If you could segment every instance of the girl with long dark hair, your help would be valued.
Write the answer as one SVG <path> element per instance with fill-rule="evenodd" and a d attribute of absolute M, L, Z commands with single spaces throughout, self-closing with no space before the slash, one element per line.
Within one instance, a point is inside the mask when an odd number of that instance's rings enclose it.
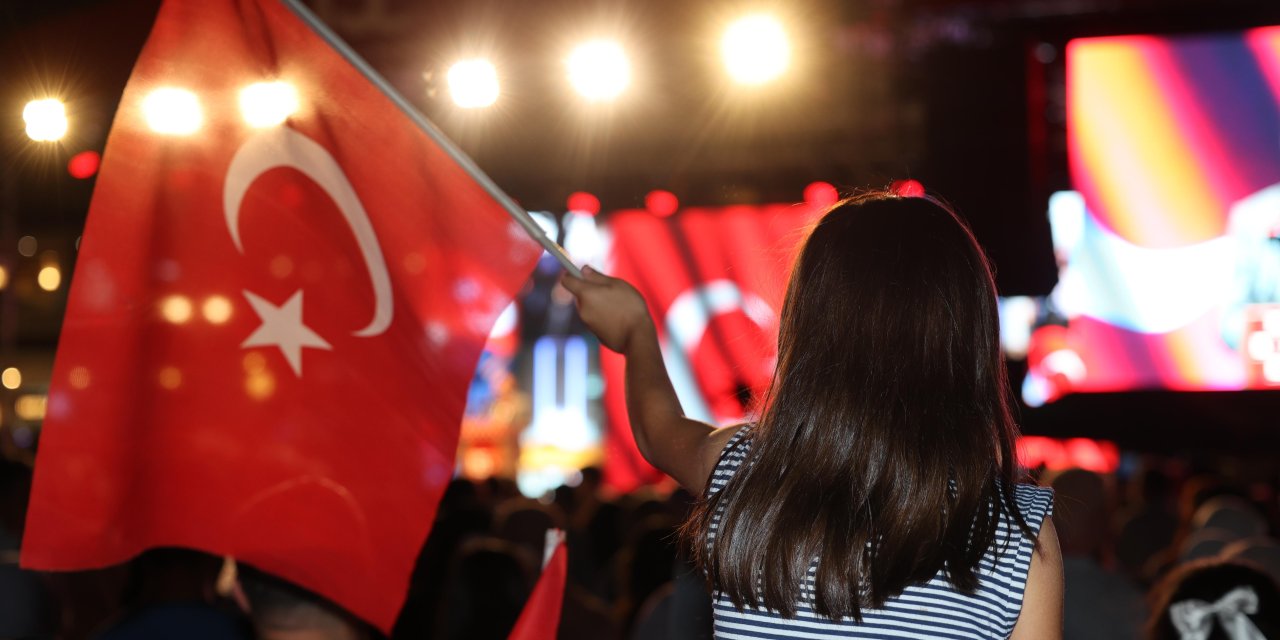
<path fill-rule="evenodd" d="M 566 276 L 563 284 L 577 297 L 580 315 L 605 346 L 626 356 L 626 402 L 637 445 L 646 459 L 703 498 L 682 531 L 713 590 L 716 634 L 721 638 L 830 637 L 1061 638 L 1061 558 L 1051 520 L 1052 492 L 1018 482 L 1008 379 L 1000 354 L 995 288 L 989 264 L 969 229 L 951 210 L 932 198 L 902 198 L 879 192 L 842 201 L 823 216 L 807 237 L 794 266 L 781 314 L 778 365 L 757 423 L 719 429 L 685 418 L 665 370 L 654 326 L 642 297 L 626 282 L 587 270 L 582 280 Z"/>

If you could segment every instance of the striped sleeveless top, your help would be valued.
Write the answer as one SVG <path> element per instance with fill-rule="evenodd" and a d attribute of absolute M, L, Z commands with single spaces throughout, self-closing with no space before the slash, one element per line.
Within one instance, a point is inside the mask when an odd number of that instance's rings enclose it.
<path fill-rule="evenodd" d="M 839 621 L 819 616 L 812 607 L 798 604 L 796 618 L 787 619 L 778 614 L 749 606 L 741 611 L 717 589 L 713 594 L 714 631 L 716 638 L 725 640 L 802 638 L 812 640 L 858 638 L 886 639 L 891 638 L 978 640 L 1009 637 L 1018 618 L 1035 542 L 1024 535 L 1009 515 L 999 524 L 993 547 L 987 552 L 978 569 L 979 587 L 973 595 L 964 594 L 951 585 L 941 571 L 926 583 L 909 586 L 898 596 L 890 598 L 881 609 L 863 608 L 861 624 L 847 618 Z M 745 460 L 750 443 L 745 426 L 729 440 L 713 473 L 707 492 L 710 497 L 723 488 Z M 1020 484 L 1015 490 L 1016 502 L 1031 529 L 1038 534 L 1042 523 L 1052 513 L 1053 490 Z M 724 507 L 722 503 L 709 528 L 708 545 L 712 545 Z M 804 594 L 810 594 L 816 563 L 810 567 Z"/>

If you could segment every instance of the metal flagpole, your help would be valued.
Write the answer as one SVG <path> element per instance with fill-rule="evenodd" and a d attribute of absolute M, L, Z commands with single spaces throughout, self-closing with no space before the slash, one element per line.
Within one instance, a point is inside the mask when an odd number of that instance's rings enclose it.
<path fill-rule="evenodd" d="M 475 163 L 399 93 L 376 71 L 329 28 L 299 0 L 280 0 L 290 10 L 350 63 L 389 99 L 441 148 L 491 196 L 495 199 L 530 236 L 541 245 L 572 275 L 581 278 L 582 274 L 563 248 L 545 234 L 529 214 L 496 185 Z"/>

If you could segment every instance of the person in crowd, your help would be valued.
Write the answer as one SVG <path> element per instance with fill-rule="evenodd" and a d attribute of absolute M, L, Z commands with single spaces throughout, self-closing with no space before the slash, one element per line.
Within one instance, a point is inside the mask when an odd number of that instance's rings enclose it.
<path fill-rule="evenodd" d="M 259 640 L 379 640 L 381 633 L 335 604 L 290 583 L 244 565 L 237 567 L 237 578 L 241 603 L 251 620 L 255 638 Z"/>
<path fill-rule="evenodd" d="M 576 297 L 581 318 L 605 346 L 624 355 L 627 405 L 636 442 L 644 458 L 702 497 L 683 530 L 714 591 L 716 632 L 771 638 L 881 637 L 886 632 L 990 638 L 1061 638 L 1063 569 L 1052 520 L 1052 491 L 1018 483 L 1008 379 L 999 350 L 996 298 L 992 270 L 972 234 L 956 214 L 936 200 L 874 193 L 841 201 L 821 217 L 805 241 L 794 267 L 781 313 L 778 366 L 758 423 L 719 429 L 685 418 L 663 364 L 656 328 L 639 293 L 627 283 L 586 268 L 582 279 L 566 276 L 563 283 Z"/>
<path fill-rule="evenodd" d="M 1253 565 L 1242 561 L 1211 559 L 1185 563 L 1166 576 L 1152 591 L 1152 613 L 1147 629 L 1147 640 L 1263 640 L 1280 637 L 1280 590 L 1270 577 Z"/>
<path fill-rule="evenodd" d="M 1161 469 L 1153 467 L 1144 470 L 1135 483 L 1131 484 L 1130 507 L 1121 519 L 1116 548 L 1116 556 L 1120 566 L 1127 575 L 1144 589 L 1150 586 L 1147 569 L 1152 560 L 1173 543 L 1178 527 L 1178 519 L 1173 508 L 1173 483 Z"/>
<path fill-rule="evenodd" d="M 436 632 L 430 637 L 463 640 L 500 640 L 506 637 L 516 622 L 534 584 L 535 558 L 516 544 L 490 537 L 469 540 L 460 548 L 450 571 L 438 618 Z"/>
<path fill-rule="evenodd" d="M 223 563 L 221 559 L 206 553 L 183 548 L 158 548 L 145 551 L 128 564 L 128 580 L 122 593 L 123 603 L 117 617 L 100 633 L 94 636 L 100 640 L 155 640 L 180 637 L 196 640 L 248 640 L 252 636 L 243 616 L 232 601 L 218 594 L 217 582 Z"/>
<path fill-rule="evenodd" d="M 1129 640 L 1140 635 L 1146 616 L 1143 594 L 1128 578 L 1110 568 L 1110 526 L 1113 501 L 1105 479 L 1099 474 L 1083 469 L 1069 469 L 1054 477 L 1051 484 L 1055 492 L 1055 518 L 1063 559 L 1065 588 L 1064 609 L 1064 637 L 1068 640 Z"/>

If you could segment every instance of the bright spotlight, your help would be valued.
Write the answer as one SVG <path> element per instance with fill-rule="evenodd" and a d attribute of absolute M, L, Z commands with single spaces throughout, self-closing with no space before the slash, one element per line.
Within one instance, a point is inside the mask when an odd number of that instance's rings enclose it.
<path fill-rule="evenodd" d="M 154 90 L 143 99 L 142 106 L 143 114 L 148 126 L 157 133 L 172 135 L 188 135 L 197 131 L 202 126 L 203 116 L 199 102 L 195 94 L 185 89 L 167 87 Z"/>
<path fill-rule="evenodd" d="M 774 18 L 764 15 L 752 15 L 738 19 L 726 29 L 721 44 L 722 55 L 729 74 L 738 82 L 750 85 L 759 85 L 779 77 L 788 67 L 790 56 L 790 47 L 786 33 L 781 24 Z"/>
<path fill-rule="evenodd" d="M 493 64 L 483 59 L 469 59 L 457 62 L 447 72 L 447 81 L 451 97 L 458 107 L 467 109 L 488 107 L 496 102 L 499 94 L 499 84 L 496 70 Z"/>
<path fill-rule="evenodd" d="M 297 92 L 290 83 L 277 81 L 254 83 L 244 88 L 239 95 L 239 104 L 243 118 L 251 126 L 257 128 L 271 127 L 281 124 L 300 107 Z"/>
<path fill-rule="evenodd" d="M 23 118 L 26 125 L 26 133 L 34 141 L 56 141 L 61 139 L 66 133 L 68 129 L 68 121 L 66 115 L 65 105 L 59 99 L 49 98 L 50 99 L 33 100 L 27 103 L 23 111 Z"/>
<path fill-rule="evenodd" d="M 570 82 L 579 93 L 591 102 L 614 100 L 629 85 L 631 74 L 630 64 L 620 45 L 610 41 L 592 41 L 581 45 L 572 52 L 567 60 Z"/>

